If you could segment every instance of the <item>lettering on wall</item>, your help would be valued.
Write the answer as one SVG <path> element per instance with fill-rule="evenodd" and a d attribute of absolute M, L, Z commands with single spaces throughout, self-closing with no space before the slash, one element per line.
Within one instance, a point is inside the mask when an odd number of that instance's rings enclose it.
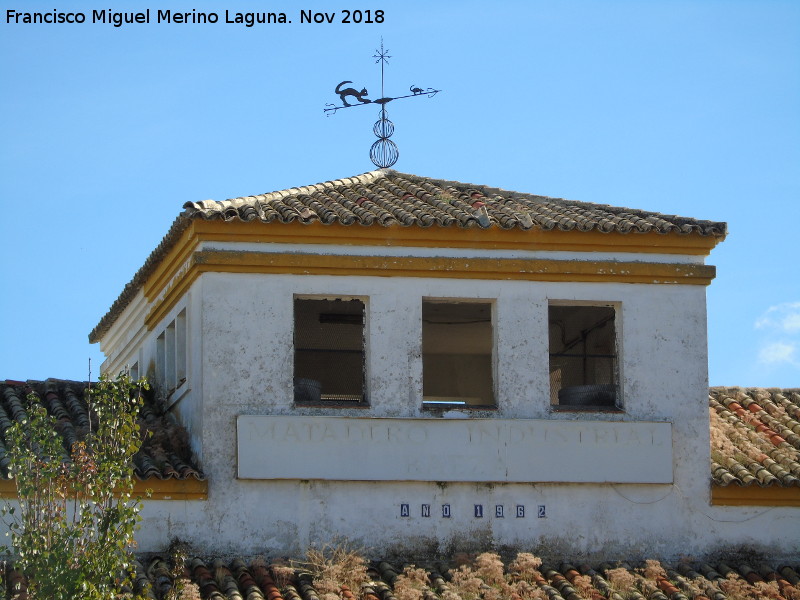
<path fill-rule="evenodd" d="M 310 479 L 352 481 L 519 482 L 672 483 L 672 429 L 670 423 L 504 419 L 427 419 L 267 416 L 241 415 L 237 419 L 238 477 L 248 479 Z"/>
<path fill-rule="evenodd" d="M 400 518 L 411 518 L 411 503 L 400 503 Z M 420 504 L 420 517 L 425 518 L 431 518 L 432 512 L 432 504 Z M 472 518 L 484 518 L 484 504 L 473 504 Z M 498 519 L 506 517 L 505 505 L 499 504 L 494 506 L 494 517 Z M 452 518 L 452 513 L 451 504 L 441 504 L 441 518 Z M 516 518 L 525 518 L 525 505 L 515 505 Z M 545 517 L 545 505 L 538 505 L 538 515 L 541 519 Z"/>

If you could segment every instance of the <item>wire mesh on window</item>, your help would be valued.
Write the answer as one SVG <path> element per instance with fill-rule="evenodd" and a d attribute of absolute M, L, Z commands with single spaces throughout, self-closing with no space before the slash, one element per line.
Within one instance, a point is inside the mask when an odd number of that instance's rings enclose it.
<path fill-rule="evenodd" d="M 616 387 L 615 383 L 616 357 L 596 355 L 587 356 L 579 355 L 558 355 L 550 354 L 551 404 L 577 405 L 608 405 L 612 407 L 615 403 Z"/>
<path fill-rule="evenodd" d="M 615 312 L 612 307 L 590 306 L 564 306 L 554 305 L 549 308 L 550 364 L 550 402 L 555 405 L 588 406 L 614 406 L 617 402 L 617 357 L 615 327 Z"/>
<path fill-rule="evenodd" d="M 294 299 L 294 391 L 295 401 L 302 402 L 334 401 L 364 401 L 364 302 L 356 300 Z"/>

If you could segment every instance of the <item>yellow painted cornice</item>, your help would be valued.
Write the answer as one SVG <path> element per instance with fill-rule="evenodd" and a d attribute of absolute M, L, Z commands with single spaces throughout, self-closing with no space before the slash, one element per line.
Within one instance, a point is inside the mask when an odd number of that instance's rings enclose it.
<path fill-rule="evenodd" d="M 756 485 L 744 486 L 733 485 L 725 486 L 713 485 L 711 497 L 712 505 L 731 506 L 781 506 L 800 507 L 800 487 L 795 486 L 789 487 L 772 486 L 762 487 Z"/>
<path fill-rule="evenodd" d="M 533 259 L 427 257 L 405 257 L 299 254 L 275 254 L 258 252 L 219 250 L 205 250 L 194 253 L 189 271 L 196 269 L 202 272 L 220 272 L 359 276 L 406 277 L 544 281 L 645 283 L 707 285 L 715 275 L 715 267 L 710 265 L 689 264 L 600 261 L 584 261 Z"/>
<path fill-rule="evenodd" d="M 180 480 L 176 479 L 169 479 L 161 480 L 156 478 L 152 478 L 147 480 L 137 480 L 134 487 L 134 494 L 145 497 L 147 492 L 150 491 L 149 499 L 158 500 L 208 500 L 208 480 L 199 480 L 192 478 Z"/>
<path fill-rule="evenodd" d="M 143 293 L 150 302 L 157 297 L 185 264 L 200 242 L 251 242 L 292 244 L 296 245 L 323 244 L 343 246 L 359 246 L 464 248 L 494 250 L 502 249 L 536 251 L 605 252 L 707 255 L 717 242 L 716 238 L 694 234 L 685 235 L 649 233 L 634 234 L 564 231 L 482 229 L 432 226 L 428 228 L 391 226 L 354 226 L 292 223 L 234 222 L 193 220 L 143 284 Z"/>
<path fill-rule="evenodd" d="M 470 279 L 688 284 L 708 285 L 715 275 L 715 267 L 706 265 L 603 261 L 585 261 L 479 258 L 399 257 L 298 254 L 197 250 L 201 242 L 250 242 L 301 245 L 325 244 L 341 246 L 423 247 L 509 250 L 707 255 L 718 242 L 716 238 L 695 234 L 613 233 L 565 231 L 480 229 L 451 227 L 352 226 L 320 224 L 206 221 L 198 219 L 191 223 L 146 279 L 142 289 L 147 300 L 153 304 L 146 318 L 148 329 L 164 317 L 202 272 L 273 273 L 465 278 Z"/>
<path fill-rule="evenodd" d="M 145 500 L 208 500 L 208 480 L 187 479 L 183 480 L 173 479 L 162 480 L 154 478 L 146 480 L 136 480 L 134 485 L 133 496 L 138 496 Z M 14 480 L 0 479 L 0 498 L 7 499 L 17 499 L 17 494 L 16 484 Z M 147 496 L 148 491 L 151 495 Z"/>
<path fill-rule="evenodd" d="M 523 230 L 517 228 L 505 230 L 493 226 L 489 229 L 433 226 L 425 228 L 416 226 L 405 227 L 399 226 L 323 224 L 318 222 L 308 224 L 252 221 L 248 222 L 235 222 L 194 220 L 190 228 L 193 236 L 202 241 L 267 242 L 290 244 L 368 245 L 372 246 L 494 249 L 542 251 L 612 252 L 708 255 L 720 240 L 711 236 L 703 236 L 697 233 L 688 234 L 630 233 L 588 231 L 590 232 L 533 229 Z"/>
<path fill-rule="evenodd" d="M 165 256 L 159 263 L 155 270 L 147 279 L 142 287 L 142 291 L 147 299 L 150 300 L 165 288 L 176 272 L 181 267 L 196 248 L 198 243 L 194 228 L 190 225 L 181 235 L 179 239 Z"/>
<path fill-rule="evenodd" d="M 662 284 L 708 285 L 715 276 L 715 267 L 711 265 L 633 262 L 548 260 L 490 258 L 403 257 L 266 253 L 260 252 L 221 250 L 196 251 L 181 268 L 178 275 L 153 305 L 145 320 L 146 325 L 150 330 L 167 315 L 197 278 L 205 272 L 355 276 L 406 277 L 573 282 L 600 282 Z"/>

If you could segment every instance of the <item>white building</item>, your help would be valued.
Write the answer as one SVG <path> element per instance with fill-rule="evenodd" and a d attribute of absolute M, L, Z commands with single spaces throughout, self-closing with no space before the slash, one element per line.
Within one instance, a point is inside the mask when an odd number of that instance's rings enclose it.
<path fill-rule="evenodd" d="M 726 233 L 726 224 L 543 197 L 380 170 L 347 179 L 222 202 L 190 203 L 90 336 L 107 356 L 102 370 L 113 373 L 129 365 L 137 375 L 151 374 L 191 437 L 192 446 L 208 480 L 207 491 L 147 503 L 139 548 L 161 550 L 174 536 L 214 551 L 299 556 L 306 546 L 346 538 L 378 555 L 494 548 L 546 549 L 546 553 L 673 557 L 712 551 L 722 545 L 759 545 L 752 532 L 769 535 L 771 551 L 788 554 L 797 549 L 778 534 L 799 526 L 795 508 L 716 507 L 711 504 L 705 290 L 716 274 L 705 258 Z"/>

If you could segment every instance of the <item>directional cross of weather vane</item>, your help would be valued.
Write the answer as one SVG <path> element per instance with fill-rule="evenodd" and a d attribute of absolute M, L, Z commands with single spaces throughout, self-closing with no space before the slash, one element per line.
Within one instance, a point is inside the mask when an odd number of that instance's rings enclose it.
<path fill-rule="evenodd" d="M 400 99 L 426 96 L 430 98 L 437 94 L 440 90 L 429 88 L 423 89 L 413 85 L 409 87 L 410 94 L 393 97 L 386 97 L 384 91 L 384 67 L 390 57 L 387 50 L 384 50 L 382 39 L 381 46 L 373 57 L 381 66 L 381 97 L 375 100 L 367 99 L 368 92 L 366 88 L 358 90 L 353 87 L 344 87 L 354 82 L 347 80 L 338 84 L 334 90 L 342 102 L 341 107 L 327 102 L 324 112 L 329 116 L 340 109 L 362 106 L 368 104 L 380 104 L 379 120 L 373 125 L 373 131 L 378 139 L 372 145 L 370 149 L 370 158 L 375 165 L 380 168 L 387 168 L 393 166 L 399 158 L 399 151 L 394 142 L 389 139 L 394 131 L 394 125 L 387 117 L 386 104 L 392 101 Z"/>

